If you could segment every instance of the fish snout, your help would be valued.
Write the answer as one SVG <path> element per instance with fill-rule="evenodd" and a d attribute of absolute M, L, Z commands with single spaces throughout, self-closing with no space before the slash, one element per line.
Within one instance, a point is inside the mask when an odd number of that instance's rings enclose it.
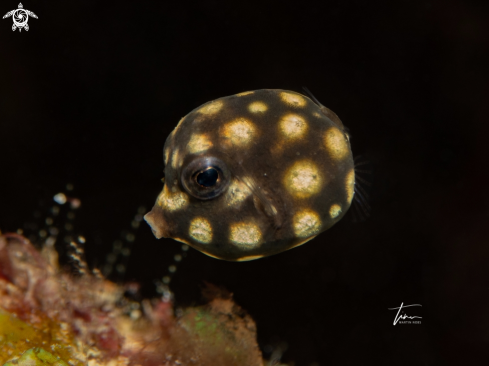
<path fill-rule="evenodd" d="M 159 206 L 155 205 L 151 211 L 144 216 L 144 220 L 148 223 L 151 228 L 154 235 L 157 239 L 164 237 L 170 237 L 168 230 L 168 226 L 164 219 L 162 210 Z"/>

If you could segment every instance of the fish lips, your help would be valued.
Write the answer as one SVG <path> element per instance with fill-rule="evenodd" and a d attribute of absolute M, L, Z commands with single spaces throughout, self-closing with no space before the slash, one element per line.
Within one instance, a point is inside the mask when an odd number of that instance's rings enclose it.
<path fill-rule="evenodd" d="M 144 216 L 144 220 L 148 223 L 151 228 L 154 235 L 157 239 L 164 237 L 170 237 L 169 228 L 163 217 L 163 210 L 156 204 L 149 213 Z"/>

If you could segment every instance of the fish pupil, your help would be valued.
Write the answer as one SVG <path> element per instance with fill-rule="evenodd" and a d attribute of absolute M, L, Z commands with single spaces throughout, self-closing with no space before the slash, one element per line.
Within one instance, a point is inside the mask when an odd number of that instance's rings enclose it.
<path fill-rule="evenodd" d="M 202 186 L 207 187 L 211 187 L 215 185 L 218 179 L 219 175 L 216 169 L 212 168 L 210 168 L 206 170 L 199 173 L 196 178 L 197 183 Z"/>

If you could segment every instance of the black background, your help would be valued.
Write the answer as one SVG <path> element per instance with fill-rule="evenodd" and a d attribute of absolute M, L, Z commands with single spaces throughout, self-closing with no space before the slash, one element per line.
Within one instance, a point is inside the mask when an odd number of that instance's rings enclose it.
<path fill-rule="evenodd" d="M 284 341 L 289 345 L 282 360 L 300 365 L 429 365 L 488 364 L 485 352 L 489 342 L 489 272 L 487 135 L 489 122 L 489 1 L 386 1 L 338 0 L 317 2 L 297 1 L 202 1 L 198 3 L 151 1 L 29 1 L 22 4 L 40 17 L 29 20 L 30 32 L 11 32 L 12 18 L 0 21 L 0 229 L 13 232 L 32 219 L 35 210 L 71 182 L 82 204 L 75 221 L 77 231 L 85 234 L 88 262 L 101 264 L 122 230 L 126 229 L 140 204 L 150 208 L 162 186 L 163 142 L 182 116 L 206 101 L 248 90 L 274 88 L 300 91 L 305 84 L 323 104 L 335 111 L 351 131 L 353 152 L 371 160 L 375 169 L 371 193 L 372 217 L 356 225 L 346 219 L 304 246 L 272 257 L 246 263 L 230 263 L 212 259 L 191 248 L 170 283 L 179 307 L 199 303 L 203 280 L 226 287 L 257 322 L 260 347 Z M 144 296 L 155 296 L 153 280 L 165 275 L 181 245 L 169 239 L 156 240 L 145 223 L 137 234 L 124 279 L 141 282 Z M 402 304 L 421 303 L 422 325 L 392 325 L 394 312 L 386 309 Z M 1 14 L 18 7 L 15 1 L 1 1 Z"/>

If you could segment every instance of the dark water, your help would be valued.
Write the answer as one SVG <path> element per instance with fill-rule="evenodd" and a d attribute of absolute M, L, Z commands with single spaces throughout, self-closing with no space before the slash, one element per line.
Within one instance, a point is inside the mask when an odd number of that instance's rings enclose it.
<path fill-rule="evenodd" d="M 247 90 L 276 88 L 300 91 L 304 84 L 351 129 L 353 151 L 369 159 L 375 167 L 374 184 L 371 191 L 372 218 L 356 225 L 346 220 L 304 246 L 276 256 L 247 263 L 220 262 L 191 249 L 171 282 L 179 305 L 201 302 L 200 289 L 203 280 L 225 286 L 257 322 L 260 346 L 284 340 L 289 346 L 282 359 L 300 365 L 432 365 L 487 364 L 486 352 L 489 335 L 489 292 L 488 183 L 489 47 L 489 2 L 468 1 L 332 1 L 316 2 L 259 1 L 193 2 L 30 1 L 22 4 L 40 17 L 29 20 L 30 32 L 11 32 L 12 18 L 0 21 L 0 229 L 13 231 L 31 219 L 40 198 L 51 197 L 71 181 L 83 205 L 77 214 L 76 229 L 85 234 L 89 263 L 103 261 L 112 243 L 129 224 L 139 205 L 151 207 L 161 187 L 163 142 L 182 116 L 206 101 Z M 163 277 L 180 245 L 171 240 L 155 240 L 145 224 L 138 231 L 125 278 L 142 282 L 144 295 L 154 295 L 153 279 Z M 422 316 L 421 324 L 393 324 L 396 306 L 421 303 L 421 308 L 407 308 L 406 314 Z M 3 1 L 0 11 L 5 13 L 17 7 L 17 3 Z"/>

